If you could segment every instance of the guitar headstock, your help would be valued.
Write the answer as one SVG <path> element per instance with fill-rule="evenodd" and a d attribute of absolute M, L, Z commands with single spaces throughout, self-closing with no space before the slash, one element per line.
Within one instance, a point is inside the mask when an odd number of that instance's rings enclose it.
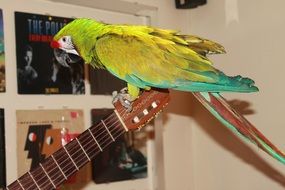
<path fill-rule="evenodd" d="M 119 114 L 125 125 L 129 130 L 132 130 L 141 128 L 145 125 L 151 120 L 159 113 L 161 112 L 164 107 L 168 104 L 170 98 L 168 90 L 156 89 L 152 89 L 148 91 L 143 91 L 139 98 L 135 100 L 132 104 L 132 111 L 130 112 L 125 109 L 120 103 L 119 101 L 114 104 L 116 110 L 118 114 Z"/>

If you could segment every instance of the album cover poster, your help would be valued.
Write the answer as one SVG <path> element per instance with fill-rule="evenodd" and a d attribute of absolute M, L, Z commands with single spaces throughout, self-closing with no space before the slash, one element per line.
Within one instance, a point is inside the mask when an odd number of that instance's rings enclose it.
<path fill-rule="evenodd" d="M 125 81 L 119 79 L 108 72 L 107 70 L 94 68 L 91 66 L 89 66 L 89 77 L 91 89 L 91 94 L 100 95 L 111 95 L 113 91 L 115 91 L 119 92 L 121 89 L 126 87 L 127 85 Z"/>
<path fill-rule="evenodd" d="M 0 189 L 4 189 L 4 188 L 6 185 L 6 172 L 5 155 L 5 141 L 4 124 L 4 109 L 0 109 Z"/>
<path fill-rule="evenodd" d="M 94 182 L 98 184 L 102 183 L 106 183 L 118 181 L 139 179 L 147 177 L 147 162 L 146 147 L 147 133 L 143 132 L 143 128 L 141 131 L 131 132 L 126 133 L 119 138 L 107 148 L 92 161 L 92 170 L 93 178 Z M 114 110 L 110 109 L 91 109 L 92 119 L 92 123 L 95 124 L 110 114 Z"/>
<path fill-rule="evenodd" d="M 46 158 L 54 152 L 70 141 L 82 132 L 84 131 L 84 127 L 83 110 L 64 109 L 62 110 L 16 110 L 17 128 L 17 144 L 18 166 L 18 175 L 20 176 L 31 169 L 35 167 Z M 84 167 L 67 181 L 64 186 L 64 189 L 68 189 L 76 185 L 82 185 L 92 180 L 91 173 L 91 164 Z"/>
<path fill-rule="evenodd" d="M 73 19 L 67 18 L 19 12 L 15 12 L 16 47 L 17 63 L 17 70 L 18 92 L 20 94 L 85 94 L 84 75 L 84 61 L 78 57 L 74 58 L 74 55 L 68 54 L 60 50 L 55 51 L 50 47 L 50 43 L 54 35 L 65 25 Z"/>
<path fill-rule="evenodd" d="M 4 28 L 3 19 L 3 14 L 1 8 L 0 10 L 0 92 L 5 92 L 5 87 L 6 83 L 5 82 L 5 58 L 4 41 L 4 33 L 3 26 Z"/>

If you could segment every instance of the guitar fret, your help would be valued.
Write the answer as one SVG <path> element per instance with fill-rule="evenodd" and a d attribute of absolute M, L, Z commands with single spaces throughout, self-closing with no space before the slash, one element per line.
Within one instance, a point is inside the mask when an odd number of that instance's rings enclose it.
<path fill-rule="evenodd" d="M 25 190 L 23 186 L 19 180 L 17 180 L 18 183 L 23 190 Z"/>
<path fill-rule="evenodd" d="M 113 136 L 110 132 L 103 120 L 101 120 L 101 122 L 105 128 L 112 139 L 114 142 L 115 140 Z"/>
<path fill-rule="evenodd" d="M 40 166 L 37 167 L 33 169 L 30 173 L 31 176 L 34 181 L 40 190 L 41 189 L 49 189 L 53 188 L 53 186 L 45 172 L 43 170 L 41 166 L 41 163 Z"/>
<path fill-rule="evenodd" d="M 100 144 L 100 145 L 102 149 L 103 151 L 105 146 L 106 147 L 110 142 L 110 141 L 113 142 L 113 141 L 109 134 L 106 134 L 106 130 L 104 126 L 103 126 L 101 122 L 99 123 L 98 124 L 94 126 L 90 129 L 92 133 L 97 140 L 98 144 Z"/>
<path fill-rule="evenodd" d="M 59 165 L 55 159 L 53 155 L 51 155 L 51 157 L 54 161 L 57 166 L 63 175 L 66 180 L 67 178 L 66 176 Z"/>
<path fill-rule="evenodd" d="M 72 162 L 76 168 L 78 171 L 79 169 L 74 161 L 68 152 L 65 146 L 63 146 L 64 149 Z"/>
<path fill-rule="evenodd" d="M 37 188 L 41 190 L 41 189 L 37 183 L 34 178 L 30 172 L 28 172 L 28 173 L 33 181 L 37 187 Z"/>
<path fill-rule="evenodd" d="M 18 179 L 19 185 L 20 183 L 21 188 L 25 190 L 26 189 L 39 189 L 29 174 L 30 173 L 26 173 Z"/>
<path fill-rule="evenodd" d="M 17 179 L 16 181 L 15 181 L 12 183 L 7 187 L 5 188 L 12 190 L 17 190 L 22 189 L 21 185 L 19 183 Z"/>
<path fill-rule="evenodd" d="M 85 163 L 89 161 L 85 154 L 84 153 L 82 149 L 78 143 L 76 139 L 72 140 L 67 146 L 66 144 L 66 148 L 70 154 L 70 155 L 74 162 L 78 167 L 79 168 L 81 168 Z"/>
<path fill-rule="evenodd" d="M 120 115 L 117 111 L 118 110 L 114 110 L 114 112 L 119 120 L 123 127 L 126 132 L 129 130 L 126 126 L 122 119 Z"/>
<path fill-rule="evenodd" d="M 56 187 L 56 186 L 53 182 L 51 178 L 49 176 L 45 169 L 42 165 L 41 163 L 39 164 L 42 169 L 42 170 L 45 174 L 53 186 L 55 189 Z"/>
<path fill-rule="evenodd" d="M 53 154 L 54 159 L 56 160 L 58 165 L 63 173 L 65 174 L 66 178 L 68 178 L 72 172 L 78 171 L 74 164 L 73 165 L 72 160 L 64 149 L 65 148 L 61 148 L 60 150 Z M 72 156 L 70 151 L 68 150 L 67 145 L 63 146 L 67 149 L 70 154 L 70 156 Z M 77 163 L 77 165 L 79 169 L 79 165 Z M 74 157 L 73 160 L 74 162 Z M 71 142 L 73 142 L 72 140 Z"/>
<path fill-rule="evenodd" d="M 91 160 L 82 146 L 78 139 L 76 137 L 76 140 L 81 148 L 88 159 L 90 162 Z"/>
<path fill-rule="evenodd" d="M 121 124 L 120 126 L 120 123 L 115 122 L 118 124 L 113 125 L 109 125 L 108 128 L 113 137 L 115 136 L 114 140 L 115 138 L 115 141 L 117 137 L 118 139 L 118 132 L 122 133 L 125 132 L 126 132 L 124 128 L 123 128 Z M 113 113 L 114 117 L 115 117 L 115 116 Z"/>
<path fill-rule="evenodd" d="M 77 139 L 81 145 L 85 152 L 88 156 L 90 159 L 89 161 L 93 159 L 97 154 L 101 152 L 101 151 L 98 145 L 94 140 L 89 130 L 87 130 L 83 132 L 82 135 L 78 136 Z"/>
<path fill-rule="evenodd" d="M 91 131 L 90 128 L 88 130 L 94 140 L 101 152 L 103 151 L 103 150 L 99 144 L 94 136 Z"/>
<path fill-rule="evenodd" d="M 52 184 L 57 187 L 58 186 L 64 181 L 65 181 L 65 177 L 64 176 L 56 164 L 51 156 L 50 156 L 41 164 L 44 169 L 44 170 L 47 174 L 51 180 Z"/>

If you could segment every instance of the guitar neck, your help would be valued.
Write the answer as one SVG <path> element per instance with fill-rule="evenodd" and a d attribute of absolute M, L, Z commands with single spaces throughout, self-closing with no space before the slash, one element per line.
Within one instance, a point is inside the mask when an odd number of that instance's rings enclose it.
<path fill-rule="evenodd" d="M 114 112 L 102 120 L 85 131 L 77 137 L 50 156 L 37 167 L 26 173 L 5 188 L 8 190 L 46 190 L 55 189 L 59 186 L 72 175 L 90 161 L 98 154 L 108 147 L 113 142 L 123 134 L 129 130 L 139 129 L 145 125 L 157 115 L 169 101 L 169 94 L 168 90 L 157 89 L 153 89 L 148 91 L 143 91 L 139 98 L 132 103 L 132 108 L 131 112 L 126 110 L 118 100 L 114 105 L 116 107 Z"/>
<path fill-rule="evenodd" d="M 30 171 L 26 173 L 9 185 L 6 189 L 9 190 L 26 190 L 47 189 L 45 190 L 55 189 L 76 172 L 95 157 L 98 154 L 108 147 L 112 143 L 119 137 L 127 131 L 118 115 L 114 112 L 108 116 L 85 131 L 76 138 L 58 150 L 38 166 Z"/>

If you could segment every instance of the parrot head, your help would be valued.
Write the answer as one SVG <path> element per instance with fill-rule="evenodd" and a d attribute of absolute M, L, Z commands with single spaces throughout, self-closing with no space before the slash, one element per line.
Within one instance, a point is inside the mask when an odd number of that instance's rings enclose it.
<path fill-rule="evenodd" d="M 83 58 L 85 62 L 89 63 L 92 61 L 92 57 L 90 54 L 91 51 L 94 46 L 98 33 L 96 33 L 97 29 L 100 29 L 101 23 L 97 22 L 94 20 L 86 18 L 78 18 L 69 23 L 62 28 L 61 29 L 53 38 L 53 39 L 50 44 L 51 47 L 54 48 L 55 54 L 64 54 L 61 52 L 64 52 L 70 56 L 68 57 L 79 57 Z M 55 51 L 57 51 L 62 51 L 59 53 Z"/>
<path fill-rule="evenodd" d="M 77 62 L 81 58 L 72 41 L 72 40 L 71 36 L 64 36 L 60 38 L 58 39 L 60 40 L 53 40 L 50 45 L 51 45 L 52 48 L 54 48 L 54 55 L 56 59 L 62 66 L 66 67 L 70 67 L 70 64 Z"/>
<path fill-rule="evenodd" d="M 68 23 L 67 25 L 60 30 L 53 38 L 53 39 L 50 44 L 50 45 L 54 50 L 54 55 L 56 59 L 61 65 L 65 67 L 69 67 L 70 65 L 71 64 L 77 62 L 81 57 L 78 49 L 74 42 L 76 41 L 75 33 L 72 26 L 71 28 Z"/>
<path fill-rule="evenodd" d="M 52 44 L 50 44 L 52 48 L 56 49 L 60 49 L 66 52 L 67 53 L 69 53 L 74 54 L 79 56 L 79 54 L 75 47 L 73 43 L 72 38 L 71 36 L 63 36 L 61 37 L 57 40 L 54 39 L 51 43 Z"/>

